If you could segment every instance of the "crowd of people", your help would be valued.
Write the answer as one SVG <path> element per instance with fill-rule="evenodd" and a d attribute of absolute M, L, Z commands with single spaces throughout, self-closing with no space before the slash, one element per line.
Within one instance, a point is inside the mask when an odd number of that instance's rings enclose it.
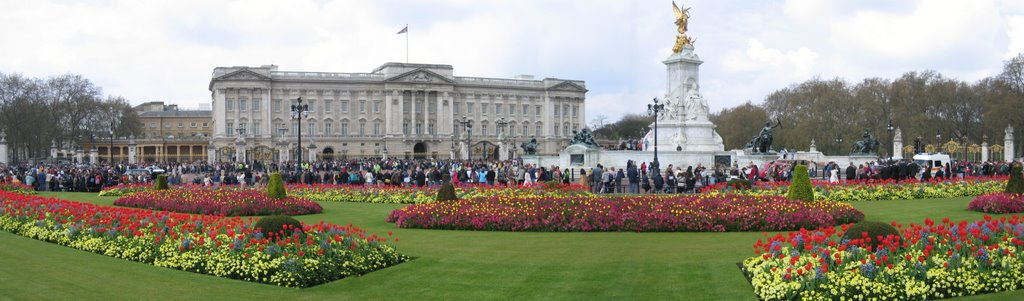
<path fill-rule="evenodd" d="M 707 186 L 733 179 L 745 179 L 753 181 L 787 181 L 791 179 L 796 163 L 807 164 L 811 176 L 831 181 L 877 179 L 921 179 L 1004 174 L 1009 174 L 1009 165 L 1002 162 L 956 162 L 928 172 L 912 160 L 880 161 L 843 167 L 833 162 L 823 164 L 782 160 L 758 165 L 751 162 L 741 167 L 736 161 L 730 166 L 717 165 L 709 168 L 702 165 L 654 167 L 648 162 L 627 161 L 626 166 L 620 166 L 572 169 L 526 163 L 518 159 L 505 161 L 484 160 L 396 159 L 364 158 L 364 159 L 269 163 L 254 162 L 249 163 L 168 162 L 160 164 L 78 164 L 0 165 L 0 183 L 9 182 L 23 183 L 41 191 L 95 192 L 112 185 L 153 182 L 154 173 L 165 173 L 171 185 L 188 184 L 209 186 L 228 185 L 260 186 L 266 184 L 269 173 L 278 172 L 287 183 L 353 185 L 382 185 L 416 187 L 436 187 L 446 180 L 458 185 L 482 184 L 487 185 L 530 185 L 543 182 L 584 185 L 594 193 L 694 193 Z"/>

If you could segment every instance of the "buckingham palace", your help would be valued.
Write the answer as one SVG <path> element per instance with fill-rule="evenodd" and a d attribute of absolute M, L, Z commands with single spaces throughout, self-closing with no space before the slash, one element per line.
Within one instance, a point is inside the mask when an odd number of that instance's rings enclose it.
<path fill-rule="evenodd" d="M 279 71 L 276 65 L 253 67 L 218 67 L 214 69 L 210 83 L 214 132 L 208 154 L 210 161 L 292 161 L 298 158 L 300 126 L 302 160 L 342 159 L 384 156 L 403 158 L 507 159 L 523 155 L 520 144 L 536 139 L 539 155 L 554 155 L 567 146 L 574 132 L 584 126 L 585 98 L 586 89 L 583 81 L 552 78 L 535 79 L 530 75 L 521 75 L 511 79 L 455 76 L 451 65 L 387 63 L 368 73 L 344 73 Z M 308 108 L 308 114 L 294 114 L 292 106 L 300 99 Z"/>

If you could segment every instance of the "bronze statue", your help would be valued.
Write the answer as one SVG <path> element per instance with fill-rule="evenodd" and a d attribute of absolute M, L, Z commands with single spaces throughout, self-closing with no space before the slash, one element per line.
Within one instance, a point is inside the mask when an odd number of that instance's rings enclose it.
<path fill-rule="evenodd" d="M 593 136 L 591 131 L 587 128 L 583 128 L 581 131 L 577 132 L 578 131 L 573 131 L 574 136 L 570 142 L 570 144 L 581 144 L 585 145 L 589 147 L 601 147 L 596 141 Z"/>
<path fill-rule="evenodd" d="M 752 153 L 771 153 L 771 146 L 773 142 L 773 128 L 781 126 L 781 122 L 778 118 L 775 125 L 772 125 L 770 121 L 768 121 L 759 133 L 753 137 L 749 143 L 744 147 L 752 149 Z"/>
<path fill-rule="evenodd" d="M 862 134 L 862 139 L 854 143 L 851 155 L 872 155 L 877 154 L 877 152 L 880 142 L 870 133 L 870 129 L 866 128 L 863 135 Z"/>
<path fill-rule="evenodd" d="M 539 145 L 537 142 L 536 138 L 532 138 L 529 142 L 525 142 L 520 145 L 526 155 L 537 155 L 538 151 Z"/>
<path fill-rule="evenodd" d="M 680 53 L 683 47 L 688 44 L 692 44 L 696 41 L 686 35 L 686 31 L 688 30 L 689 8 L 681 8 L 673 1 L 672 3 L 673 7 L 673 11 L 676 19 L 675 23 L 678 27 L 677 30 L 680 34 L 676 36 L 676 41 L 672 51 L 675 53 Z"/>

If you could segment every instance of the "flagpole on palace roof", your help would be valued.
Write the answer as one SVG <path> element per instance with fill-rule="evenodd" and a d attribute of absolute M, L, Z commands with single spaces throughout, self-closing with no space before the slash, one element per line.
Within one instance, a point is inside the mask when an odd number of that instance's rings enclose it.
<path fill-rule="evenodd" d="M 400 34 L 405 34 L 406 38 L 406 62 L 408 65 L 409 61 L 409 41 L 408 24 L 406 24 L 404 28 L 397 33 Z"/>

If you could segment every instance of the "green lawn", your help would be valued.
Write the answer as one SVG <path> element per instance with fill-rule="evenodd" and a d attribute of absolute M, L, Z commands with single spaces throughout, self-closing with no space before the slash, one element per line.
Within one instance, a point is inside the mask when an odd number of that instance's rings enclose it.
<path fill-rule="evenodd" d="M 116 259 L 0 232 L 0 299 L 24 300 L 57 299 L 63 300 L 186 299 L 212 300 L 270 298 L 279 300 L 312 299 L 350 300 L 683 300 L 757 300 L 735 264 L 754 254 L 752 246 L 762 233 L 519 233 L 398 229 L 383 220 L 389 213 L 403 205 L 347 203 L 321 203 L 325 213 L 299 217 L 306 222 L 328 221 L 339 224 L 353 223 L 381 236 L 392 230 L 399 239 L 398 249 L 416 260 L 358 277 L 345 279 L 307 289 L 293 289 L 202 275 Z M 924 218 L 979 219 L 984 215 L 964 210 L 970 198 L 865 202 L 853 204 L 872 220 L 922 223 Z M 52 194 L 61 198 L 110 205 L 115 198 L 75 193 Z M 958 299 L 963 300 L 997 300 L 1024 299 L 1024 290 Z"/>

